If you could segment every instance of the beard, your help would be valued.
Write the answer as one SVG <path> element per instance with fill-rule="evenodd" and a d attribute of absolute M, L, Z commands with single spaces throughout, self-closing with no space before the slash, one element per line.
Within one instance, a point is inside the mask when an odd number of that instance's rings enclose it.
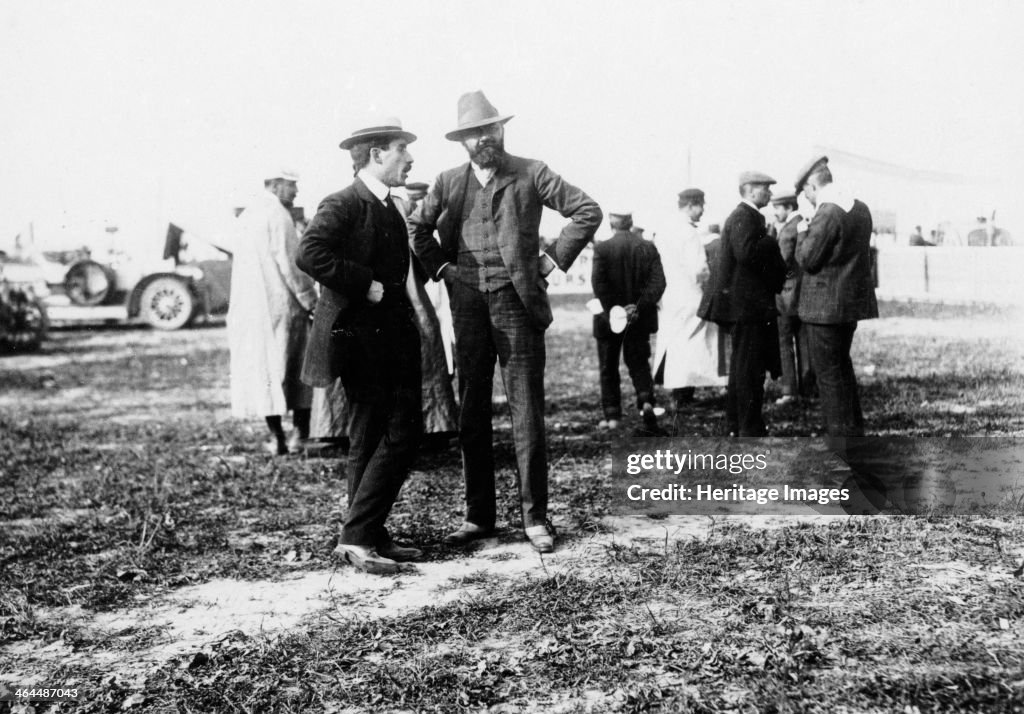
<path fill-rule="evenodd" d="M 482 168 L 495 168 L 499 166 L 505 155 L 503 141 L 497 141 L 478 144 L 474 151 L 469 151 L 469 156 L 473 163 Z"/>

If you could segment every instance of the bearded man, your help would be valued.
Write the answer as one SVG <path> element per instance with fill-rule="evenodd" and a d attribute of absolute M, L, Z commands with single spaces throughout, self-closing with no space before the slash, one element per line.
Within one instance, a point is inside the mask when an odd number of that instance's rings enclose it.
<path fill-rule="evenodd" d="M 555 536 L 547 518 L 547 462 L 544 417 L 545 330 L 552 320 L 545 277 L 556 267 L 567 270 L 596 231 L 602 220 L 601 210 L 591 198 L 550 170 L 544 163 L 504 153 L 504 125 L 513 117 L 500 114 L 480 90 L 463 95 L 458 101 L 458 125 L 445 138 L 462 143 L 471 161 L 440 174 L 411 223 L 415 251 L 429 275 L 446 283 L 450 291 L 456 338 L 456 357 L 461 403 L 459 438 L 462 451 L 467 503 L 465 522 L 445 540 L 452 545 L 464 545 L 493 533 L 496 519 L 495 472 L 492 440 L 492 389 L 495 360 L 500 364 L 512 420 L 523 522 L 527 538 L 538 552 L 552 552 Z M 540 216 L 545 205 L 570 219 L 557 240 L 543 252 L 539 234 Z"/>

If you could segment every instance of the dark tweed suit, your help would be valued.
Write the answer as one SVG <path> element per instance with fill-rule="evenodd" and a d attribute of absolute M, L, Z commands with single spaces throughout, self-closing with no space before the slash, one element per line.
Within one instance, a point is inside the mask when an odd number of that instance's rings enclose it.
<path fill-rule="evenodd" d="M 410 265 L 406 221 L 393 204 L 384 205 L 358 177 L 351 186 L 324 199 L 302 238 L 296 264 L 325 287 L 316 311 L 302 378 L 314 386 L 325 386 L 340 376 L 351 412 L 348 476 L 349 511 L 340 541 L 346 545 L 379 546 L 391 539 L 384 524 L 408 473 L 422 429 L 419 336 L 404 284 Z M 384 298 L 373 305 L 365 297 L 373 279 L 384 285 Z"/>
<path fill-rule="evenodd" d="M 723 226 L 715 283 L 708 301 L 697 314 L 701 317 L 730 327 L 732 352 L 730 360 L 726 412 L 730 432 L 742 436 L 762 436 L 767 433 L 762 414 L 764 373 L 778 374 L 778 341 L 776 329 L 775 294 L 780 291 L 785 280 L 786 268 L 775 240 L 768 235 L 765 219 L 760 212 L 743 201 L 730 215 Z"/>
<path fill-rule="evenodd" d="M 811 359 L 817 378 L 827 432 L 832 437 L 864 436 L 864 424 L 855 375 L 850 357 L 850 350 L 857 321 L 878 317 L 878 309 L 871 275 L 870 252 L 872 217 L 867 206 L 857 199 L 849 212 L 834 203 L 823 202 L 819 205 L 807 231 L 798 238 L 796 256 L 805 273 L 802 281 L 798 315 L 808 330 Z"/>
<path fill-rule="evenodd" d="M 486 187 L 480 186 L 469 163 L 440 174 L 419 211 L 409 219 L 416 253 L 429 275 L 436 277 L 446 262 L 456 267 L 458 276 L 451 288 L 461 403 L 460 436 L 466 484 L 466 520 L 486 529 L 496 525 L 492 417 L 492 390 L 495 359 L 500 365 L 511 412 L 524 526 L 545 525 L 547 515 L 547 465 L 544 420 L 544 331 L 553 319 L 546 291 L 547 281 L 540 273 L 540 218 L 545 205 L 572 220 L 546 252 L 563 271 L 569 267 L 600 225 L 602 214 L 597 204 L 579 189 L 562 180 L 542 162 L 507 155 Z M 464 233 L 475 235 L 484 232 L 493 243 L 491 249 L 468 253 Z M 433 239 L 435 228 L 441 241 Z M 493 278 L 494 290 L 486 285 Z"/>
<path fill-rule="evenodd" d="M 607 419 L 620 419 L 622 415 L 619 369 L 619 357 L 621 351 L 635 389 L 638 410 L 646 403 L 655 403 L 650 361 L 650 335 L 658 330 L 658 303 L 667 285 L 658 250 L 653 244 L 626 230 L 616 230 L 610 239 L 596 244 L 593 258 L 592 287 L 605 312 L 593 318 L 593 334 L 597 341 L 603 413 Z M 608 310 L 616 306 L 636 305 L 637 312 L 633 322 L 621 333 L 612 333 L 608 319 Z"/>
<path fill-rule="evenodd" d="M 776 305 L 779 313 L 778 326 L 783 394 L 793 396 L 811 396 L 815 382 L 810 361 L 807 330 L 803 330 L 798 312 L 802 270 L 796 260 L 795 252 L 798 226 L 802 219 L 799 213 L 793 213 L 777 234 L 780 251 L 788 271 L 782 291 L 776 298 Z"/>

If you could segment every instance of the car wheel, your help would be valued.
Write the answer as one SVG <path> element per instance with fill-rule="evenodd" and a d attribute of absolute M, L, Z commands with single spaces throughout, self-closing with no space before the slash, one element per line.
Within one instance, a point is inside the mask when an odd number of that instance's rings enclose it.
<path fill-rule="evenodd" d="M 16 294 L 8 325 L 0 326 L 0 331 L 5 332 L 4 339 L 11 350 L 27 352 L 34 351 L 40 347 L 48 328 L 48 321 L 45 309 L 38 300 L 28 298 L 20 294 Z"/>
<path fill-rule="evenodd" d="M 169 277 L 161 277 L 153 280 L 143 289 L 140 299 L 140 317 L 154 328 L 165 330 L 176 330 L 188 324 L 192 319 L 196 306 L 196 300 L 187 284 L 180 279 Z"/>
<path fill-rule="evenodd" d="M 115 282 L 114 274 L 110 268 L 91 260 L 84 260 L 73 265 L 67 272 L 64 279 L 64 286 L 65 292 L 73 304 L 84 306 L 94 306 L 104 304 L 113 293 Z"/>

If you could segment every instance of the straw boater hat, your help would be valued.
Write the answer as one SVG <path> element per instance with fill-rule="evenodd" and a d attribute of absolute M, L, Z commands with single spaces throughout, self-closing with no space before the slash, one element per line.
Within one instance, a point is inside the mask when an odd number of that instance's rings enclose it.
<path fill-rule="evenodd" d="M 510 120 L 515 115 L 500 115 L 498 111 L 487 99 L 481 90 L 477 90 L 462 95 L 458 101 L 458 125 L 456 129 L 447 133 L 444 138 L 453 141 L 460 141 L 466 131 L 495 123 L 503 124 Z"/>
<path fill-rule="evenodd" d="M 397 117 L 383 117 L 378 120 L 370 123 L 367 127 L 355 130 L 352 135 L 342 141 L 339 146 L 344 150 L 349 150 L 355 145 L 377 137 L 387 137 L 402 138 L 408 143 L 415 141 L 417 137 L 413 134 L 403 130 L 401 122 Z"/>

